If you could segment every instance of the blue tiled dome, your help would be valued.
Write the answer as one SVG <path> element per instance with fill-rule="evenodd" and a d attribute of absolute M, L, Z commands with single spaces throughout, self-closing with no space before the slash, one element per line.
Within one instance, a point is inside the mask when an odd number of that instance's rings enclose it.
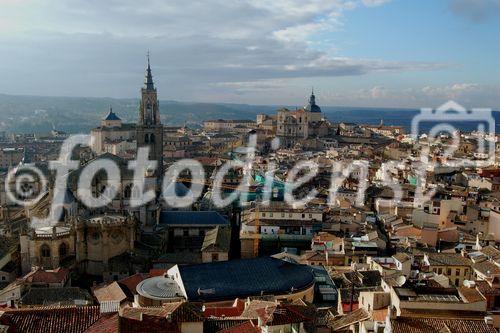
<path fill-rule="evenodd" d="M 112 108 L 110 108 L 109 112 L 104 120 L 109 121 L 114 121 L 121 120 L 112 110 Z"/>
<path fill-rule="evenodd" d="M 321 113 L 321 108 L 317 105 L 316 104 L 315 100 L 315 96 L 313 92 L 310 97 L 310 99 L 308 105 L 304 108 L 306 111 L 313 112 Z"/>

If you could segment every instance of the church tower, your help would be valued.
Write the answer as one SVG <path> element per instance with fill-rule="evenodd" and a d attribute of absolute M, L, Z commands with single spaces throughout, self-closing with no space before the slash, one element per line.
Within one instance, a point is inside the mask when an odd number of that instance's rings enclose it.
<path fill-rule="evenodd" d="M 141 98 L 138 123 L 136 127 L 137 134 L 136 132 L 137 148 L 149 146 L 149 159 L 157 161 L 158 163 L 156 171 L 156 175 L 160 177 L 163 173 L 163 128 L 160 119 L 159 103 L 157 97 L 157 91 L 154 85 L 150 63 L 149 52 L 147 58 L 148 64 L 145 77 L 144 86 L 141 90 Z"/>
<path fill-rule="evenodd" d="M 322 111 L 320 107 L 316 104 L 316 97 L 314 93 L 314 90 L 312 90 L 310 95 L 309 102 L 304 108 L 304 110 L 308 113 L 308 117 L 307 118 L 309 123 L 314 122 L 320 122 L 322 119 Z"/>

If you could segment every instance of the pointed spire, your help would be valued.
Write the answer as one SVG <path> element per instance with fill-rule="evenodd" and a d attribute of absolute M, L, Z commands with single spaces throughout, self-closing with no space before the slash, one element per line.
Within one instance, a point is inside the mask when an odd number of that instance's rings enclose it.
<path fill-rule="evenodd" d="M 112 121 L 121 120 L 113 111 L 111 104 L 109 107 L 109 111 L 107 115 L 104 119 L 104 120 L 108 121 Z"/>
<path fill-rule="evenodd" d="M 314 90 L 313 86 L 312 88 L 311 95 L 309 101 L 309 106 L 310 110 L 312 110 L 316 104 L 315 99 Z"/>
<path fill-rule="evenodd" d="M 145 88 L 148 90 L 154 90 L 154 85 L 151 68 L 150 65 L 150 53 L 148 49 L 147 56 L 147 62 L 148 64 L 146 72 L 145 83 Z"/>
<path fill-rule="evenodd" d="M 308 104 L 303 108 L 307 111 L 312 112 L 321 112 L 321 108 L 318 106 L 316 104 L 315 96 L 314 91 L 314 87 L 312 87 L 311 92 L 310 98 Z"/>

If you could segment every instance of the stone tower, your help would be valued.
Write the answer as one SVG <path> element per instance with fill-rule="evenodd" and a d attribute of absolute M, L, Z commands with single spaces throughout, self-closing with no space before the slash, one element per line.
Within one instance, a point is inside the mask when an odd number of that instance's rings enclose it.
<path fill-rule="evenodd" d="M 144 85 L 141 90 L 141 98 L 138 123 L 136 127 L 137 134 L 136 132 L 137 147 L 150 147 L 149 158 L 158 162 L 157 168 L 155 174 L 160 177 L 163 173 L 163 127 L 160 118 L 159 103 L 157 97 L 157 91 L 154 85 L 150 64 L 149 53 L 147 58 L 148 62 Z"/>

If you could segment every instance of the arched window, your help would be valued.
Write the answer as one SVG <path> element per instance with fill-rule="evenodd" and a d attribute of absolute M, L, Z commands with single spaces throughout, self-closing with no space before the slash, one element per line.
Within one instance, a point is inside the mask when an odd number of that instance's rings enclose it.
<path fill-rule="evenodd" d="M 147 104 L 146 109 L 146 116 L 145 114 L 146 119 L 146 123 L 148 124 L 152 124 L 153 122 L 153 109 L 151 104 Z"/>
<path fill-rule="evenodd" d="M 149 135 L 147 134 L 145 134 L 145 138 L 144 141 L 145 143 L 149 143 Z"/>
<path fill-rule="evenodd" d="M 45 244 L 44 243 L 41 247 L 41 251 L 40 249 L 41 255 L 42 257 L 47 258 L 51 256 L 51 251 L 49 246 Z"/>
<path fill-rule="evenodd" d="M 150 143 L 154 143 L 155 142 L 155 138 L 154 134 L 150 134 Z"/>
<path fill-rule="evenodd" d="M 68 250 L 67 247 L 66 243 L 61 243 L 59 247 L 59 257 L 62 258 L 66 257 L 67 255 Z"/>
<path fill-rule="evenodd" d="M 124 190 L 124 198 L 128 199 L 129 198 L 131 197 L 131 190 L 132 184 L 130 184 L 126 186 Z"/>
<path fill-rule="evenodd" d="M 62 221 L 66 221 L 65 220 L 68 215 L 67 209 L 64 206 L 62 209 L 62 212 L 59 219 L 60 223 Z"/>

